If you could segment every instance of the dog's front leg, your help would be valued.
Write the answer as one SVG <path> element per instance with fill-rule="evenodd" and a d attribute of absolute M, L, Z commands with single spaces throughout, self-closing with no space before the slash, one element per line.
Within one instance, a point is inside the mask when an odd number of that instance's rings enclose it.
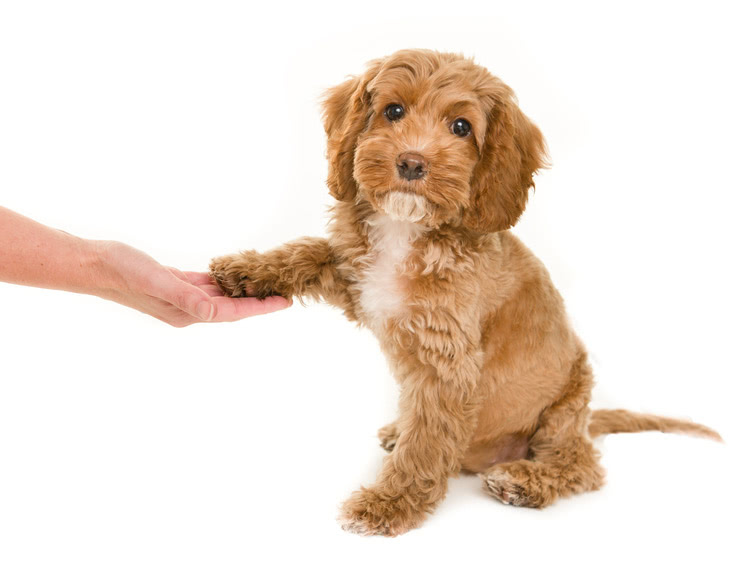
<path fill-rule="evenodd" d="M 423 350 L 399 362 L 398 371 L 402 386 L 398 424 L 400 433 L 393 451 L 387 456 L 375 486 L 358 490 L 344 503 L 341 513 L 341 522 L 344 529 L 362 534 L 395 536 L 417 527 L 445 496 L 449 478 L 459 473 L 461 467 L 460 460 L 475 428 L 478 402 L 476 388 L 482 356 L 468 352 L 455 355 L 449 348 L 443 351 Z"/>
<path fill-rule="evenodd" d="M 349 299 L 346 282 L 339 272 L 338 267 L 339 262 L 329 241 L 323 238 L 305 237 L 264 253 L 248 251 L 215 258 L 210 262 L 210 275 L 227 295 L 236 297 L 251 296 L 262 298 L 272 295 L 280 295 L 285 297 L 310 298 L 322 299 L 337 306 L 345 307 Z"/>

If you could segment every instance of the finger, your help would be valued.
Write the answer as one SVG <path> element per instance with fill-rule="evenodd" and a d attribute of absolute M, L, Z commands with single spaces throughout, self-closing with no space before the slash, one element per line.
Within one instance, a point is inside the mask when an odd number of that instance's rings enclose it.
<path fill-rule="evenodd" d="M 207 284 L 212 284 L 212 280 L 209 274 L 201 272 L 193 272 L 187 271 L 182 274 L 186 275 L 187 279 L 194 284 L 198 285 Z"/>
<path fill-rule="evenodd" d="M 152 291 L 152 295 L 166 301 L 195 318 L 205 321 L 211 321 L 216 314 L 217 307 L 206 292 L 198 287 L 182 280 L 173 273 L 168 273 L 169 276 L 156 277 Z"/>
<path fill-rule="evenodd" d="M 208 296 L 224 296 L 224 295 L 220 288 L 214 283 L 208 274 L 199 272 L 183 272 L 171 267 L 167 267 L 171 272 L 184 282 L 188 282 L 200 288 L 206 292 Z"/>
<path fill-rule="evenodd" d="M 210 297 L 220 297 L 224 296 L 222 291 L 217 285 L 211 284 L 200 284 L 196 286 L 201 289 Z"/>
<path fill-rule="evenodd" d="M 287 308 L 292 305 L 292 301 L 279 296 L 272 296 L 261 300 L 254 298 L 243 298 L 215 297 L 211 299 L 216 306 L 216 313 L 210 321 L 214 322 L 236 321 L 244 318 L 273 312 Z"/>

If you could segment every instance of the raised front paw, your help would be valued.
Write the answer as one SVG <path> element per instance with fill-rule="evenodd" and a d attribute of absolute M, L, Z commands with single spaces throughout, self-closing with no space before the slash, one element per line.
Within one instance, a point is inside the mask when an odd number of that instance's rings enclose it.
<path fill-rule="evenodd" d="M 278 294 L 285 295 L 276 288 L 278 281 L 278 274 L 276 270 L 268 268 L 268 264 L 263 264 L 261 255 L 253 251 L 248 251 L 215 258 L 210 262 L 210 274 L 212 278 L 226 295 L 234 297 L 255 297 L 263 299 L 269 296 Z"/>
<path fill-rule="evenodd" d="M 342 506 L 339 521 L 344 530 L 363 535 L 380 535 L 393 537 L 404 533 L 420 525 L 426 517 L 426 512 L 419 508 L 415 501 L 411 502 L 409 495 L 391 495 L 380 491 L 374 488 L 363 488 L 354 493 Z"/>

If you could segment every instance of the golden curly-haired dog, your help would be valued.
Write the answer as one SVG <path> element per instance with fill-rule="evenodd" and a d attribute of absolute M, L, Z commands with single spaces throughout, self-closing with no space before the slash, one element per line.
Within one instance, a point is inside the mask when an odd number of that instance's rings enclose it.
<path fill-rule="evenodd" d="M 488 71 L 460 55 L 410 49 L 370 63 L 366 72 L 326 92 L 323 118 L 328 139 L 328 188 L 336 200 L 329 238 L 303 238 L 263 254 L 249 251 L 212 260 L 211 276 L 231 296 L 281 296 L 320 299 L 343 309 L 347 317 L 370 328 L 377 336 L 401 388 L 398 420 L 378 431 L 383 447 L 389 452 L 376 483 L 353 494 L 341 507 L 343 528 L 359 533 L 397 535 L 419 525 L 446 494 L 448 479 L 463 470 L 479 474 L 490 496 L 516 506 L 544 507 L 561 496 L 597 489 L 605 476 L 590 438 L 605 433 L 650 430 L 690 432 L 717 438 L 716 432 L 698 424 L 616 410 L 589 411 L 592 375 L 582 343 L 570 327 L 561 298 L 542 263 L 508 231 L 524 210 L 534 173 L 544 165 L 545 144 L 540 131 L 520 110 L 511 89 Z"/>

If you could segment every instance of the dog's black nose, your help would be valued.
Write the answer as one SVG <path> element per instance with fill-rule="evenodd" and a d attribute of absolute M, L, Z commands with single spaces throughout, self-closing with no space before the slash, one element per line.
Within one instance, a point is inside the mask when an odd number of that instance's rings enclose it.
<path fill-rule="evenodd" d="M 406 180 L 414 180 L 422 178 L 426 173 L 426 164 L 425 160 L 421 155 L 414 153 L 404 153 L 398 156 L 397 163 L 396 163 L 399 175 Z"/>

